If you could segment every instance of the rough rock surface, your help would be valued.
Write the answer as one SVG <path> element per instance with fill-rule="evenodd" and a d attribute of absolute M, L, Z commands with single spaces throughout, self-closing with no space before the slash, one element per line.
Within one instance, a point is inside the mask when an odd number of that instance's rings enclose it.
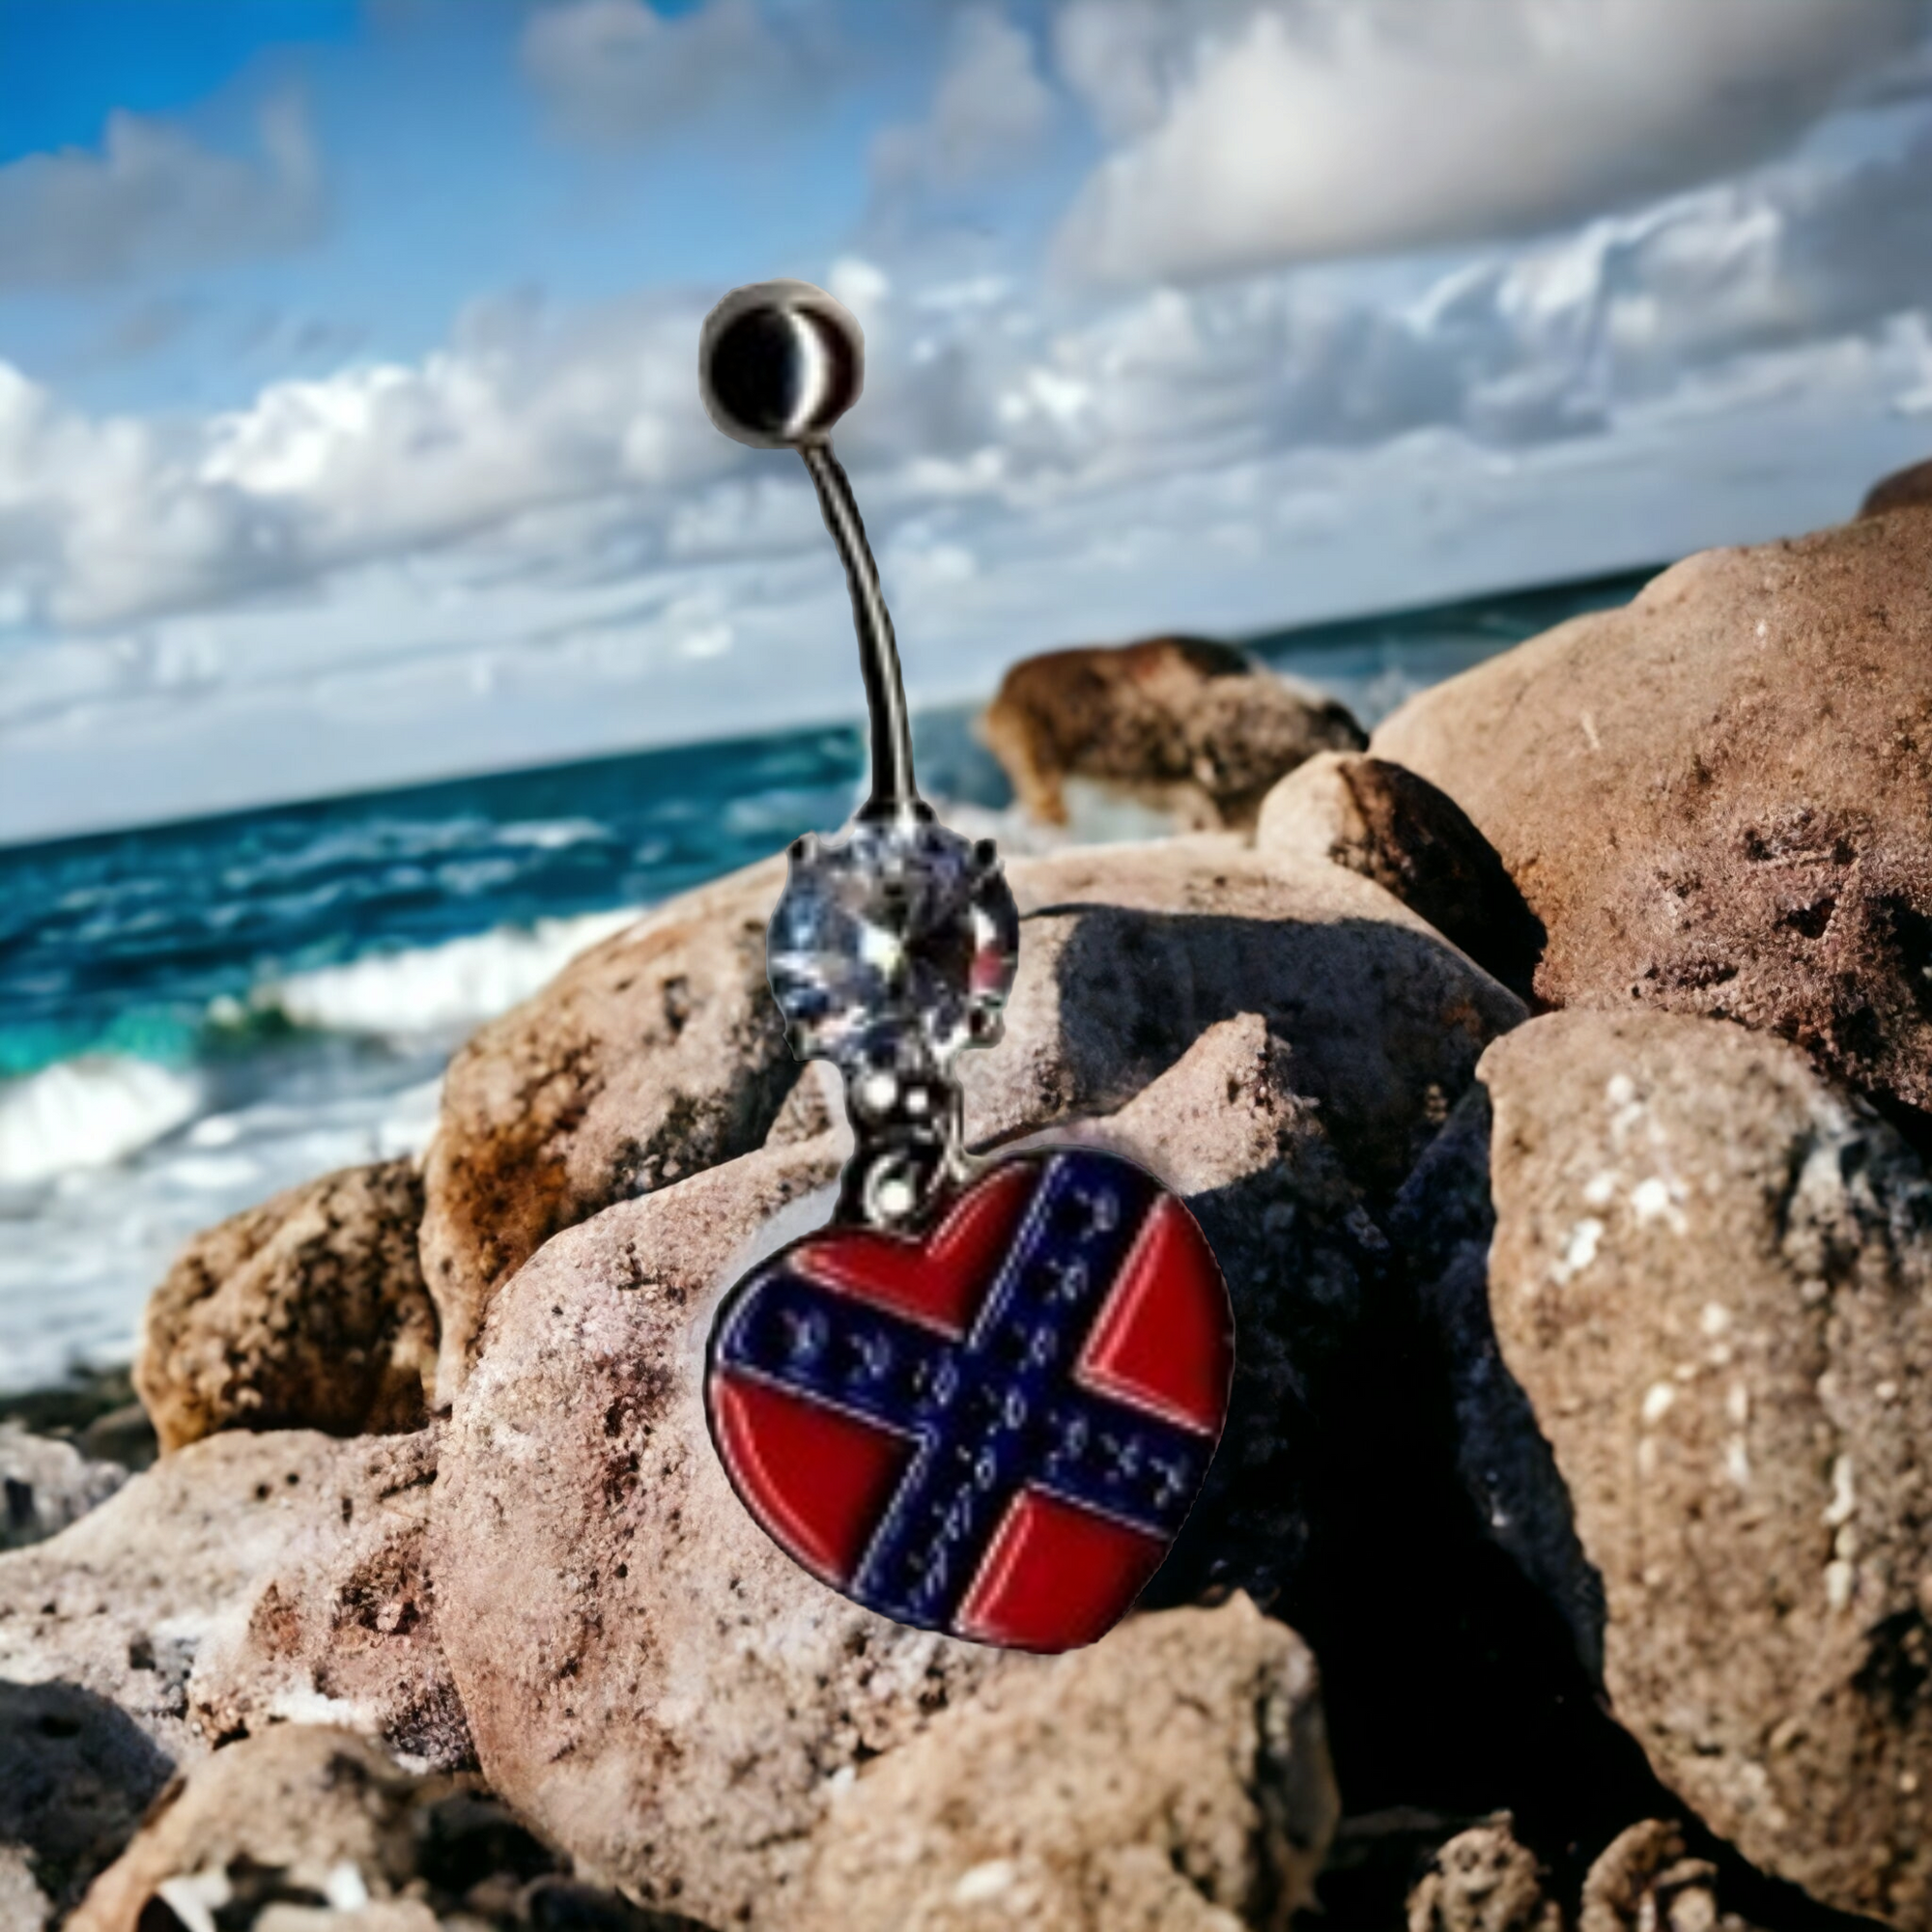
<path fill-rule="evenodd" d="M 1793 541 L 1698 555 L 1659 577 L 1629 609 L 1581 617 L 1414 698 L 1377 730 L 1373 749 L 1448 791 L 1496 848 L 1548 935 L 1535 988 L 1549 1006 L 1669 1011 L 1728 1019 L 1793 1038 L 1853 1086 L 1932 1109 L 1932 517 L 1904 510 Z"/>
<path fill-rule="evenodd" d="M 425 1159 L 424 1272 L 442 1325 L 438 1399 L 446 1405 L 462 1381 L 492 1293 L 550 1236 L 616 1202 L 733 1157 L 761 1144 L 797 1074 L 765 977 L 765 926 L 784 880 L 784 860 L 775 859 L 680 897 L 570 963 L 541 993 L 477 1033 L 453 1061 L 445 1078 L 439 1129 Z"/>
<path fill-rule="evenodd" d="M 192 1716 L 210 1741 L 217 1744 L 289 1719 L 329 1723 L 381 1742 L 416 1770 L 455 1770 L 473 1764 L 473 1747 L 438 1636 L 435 1593 L 423 1552 L 437 1464 L 435 1431 L 397 1440 L 384 1465 L 369 1468 L 361 1493 L 342 1497 L 348 1508 L 318 1520 L 252 1585 L 245 1612 L 224 1618 L 200 1648 L 188 1688 Z"/>
<path fill-rule="evenodd" d="M 800 1932 L 952 1932 L 1022 1924 L 1040 1932 L 1115 1932 L 1123 1926 L 1283 1932 L 1311 1890 L 1340 1809 L 1323 1738 L 1313 1658 L 1299 1639 L 1238 1595 L 1218 1610 L 1181 1609 L 1133 1617 L 1096 1644 L 1036 1670 L 1003 1676 L 937 1718 L 923 1735 L 872 1764 L 834 1799 L 820 1833 Z"/>
<path fill-rule="evenodd" d="M 145 1932 L 158 1920 L 150 1903 L 157 1898 L 168 1915 L 158 1923 L 193 1925 L 196 1905 L 205 1923 L 219 1909 L 224 1922 L 249 1923 L 263 1907 L 306 1907 L 332 1924 L 334 1912 L 374 1932 L 436 1932 L 438 1915 L 423 1897 L 406 1895 L 416 1874 L 420 1821 L 448 1786 L 413 1778 L 367 1742 L 342 1730 L 293 1723 L 217 1752 L 171 1789 L 120 1859 L 95 1881 L 68 1932 Z"/>
<path fill-rule="evenodd" d="M 1718 1867 L 1710 1861 L 1688 1856 L 1683 1829 L 1670 1821 L 1644 1820 L 1627 1829 L 1597 1859 L 1583 1885 L 1577 1932 L 1744 1932 L 1745 1920 L 1719 1911 Z"/>
<path fill-rule="evenodd" d="M 1351 1176 L 1373 1198 L 1393 1193 L 1465 1086 L 1484 1043 L 1523 1018 L 1523 1006 L 1389 894 L 1352 872 L 1324 862 L 1269 859 L 1224 835 L 1093 849 L 1013 862 L 1008 868 L 1023 917 L 1020 964 L 999 1048 L 961 1056 L 968 1139 L 984 1147 L 1073 1118 L 1113 1112 L 1174 1065 L 1209 1026 L 1241 1013 L 1258 1013 L 1293 1055 L 1294 1089 L 1320 1106 L 1325 1130 Z"/>
<path fill-rule="evenodd" d="M 1330 752 L 1310 758 L 1272 789 L 1262 806 L 1256 836 L 1257 849 L 1269 855 L 1328 861 L 1368 877 L 1388 891 L 1520 996 L 1527 997 L 1545 935 L 1495 851 L 1449 796 L 1400 765 L 1359 753 Z"/>
<path fill-rule="evenodd" d="M 1614 1708 L 1671 1787 L 1744 1856 L 1835 1906 L 1932 1925 L 1932 1513 L 1922 1446 L 1932 1426 L 1922 1364 L 1932 1357 L 1932 1184 L 1891 1128 L 1826 1082 L 1788 1044 L 1717 1022 L 1572 1012 L 1539 1019 L 1491 1048 L 1480 1072 L 1494 1103 L 1490 1301 L 1503 1358 L 1550 1442 L 1604 1597 L 1603 1672 Z"/>
<path fill-rule="evenodd" d="M 412 1160 L 400 1159 L 320 1177 L 194 1236 L 148 1300 L 134 1379 L 165 1453 L 224 1429 L 313 1429 L 339 1435 L 413 1431 L 426 1421 L 425 1383 L 433 1373 L 438 1326 L 416 1256 L 423 1189 Z"/>
<path fill-rule="evenodd" d="M 706 1435 L 697 1389 L 711 1293 L 742 1269 L 732 1254 L 782 1205 L 832 1179 L 839 1149 L 832 1138 L 764 1151 L 607 1212 L 550 1244 L 502 1291 L 474 1377 L 456 1406 L 431 1543 L 450 1654 L 487 1776 L 590 1866 L 706 1920 L 781 1923 L 835 1776 L 918 1733 L 933 1712 L 996 1674 L 1038 1668 L 1038 1662 L 900 1629 L 829 1592 L 777 1551 L 730 1493 Z M 1227 1447 L 1161 1583 L 1168 1601 L 1216 1580 L 1279 1590 L 1275 1568 L 1299 1556 L 1297 1462 L 1310 1431 L 1306 1381 L 1322 1364 L 1294 1358 L 1294 1338 L 1327 1321 L 1346 1329 L 1362 1312 L 1361 1262 L 1376 1240 L 1308 1103 L 1284 1084 L 1285 1059 L 1256 1016 L 1215 1026 L 1161 1082 L 1089 1133 L 1146 1160 L 1190 1196 L 1218 1250 L 1245 1327 Z"/>
<path fill-rule="evenodd" d="M 1364 735 L 1344 707 L 1308 687 L 1265 669 L 1236 648 L 1197 639 L 1159 638 L 1125 646 L 1065 649 L 1026 659 L 1009 669 L 980 724 L 983 737 L 1009 773 L 1025 811 L 1049 825 L 1067 822 L 1065 781 L 1070 778 L 1096 780 L 1202 828 L 1249 826 L 1269 785 L 1316 751 L 1360 749 Z"/>
<path fill-rule="evenodd" d="M 264 1586 L 296 1552 L 380 1508 L 398 1476 L 421 1471 L 421 1446 L 414 1437 L 375 1437 L 346 1441 L 306 1432 L 229 1433 L 190 1446 L 130 1480 L 107 1501 L 50 1541 L 0 1557 L 0 1677 L 23 1685 L 56 1681 L 118 1708 L 151 1738 L 167 1761 L 190 1761 L 209 1747 L 190 1711 L 198 1654 L 228 1624 L 245 1624 Z"/>
<path fill-rule="evenodd" d="M 111 1495 L 126 1480 L 127 1472 L 116 1463 L 88 1461 L 72 1444 L 33 1435 L 13 1423 L 0 1424 L 0 1550 L 18 1548 L 56 1534 Z"/>
<path fill-rule="evenodd" d="M 1557 1902 L 1546 1894 L 1546 1875 L 1534 1854 L 1516 1842 L 1512 1818 L 1504 1814 L 1457 1834 L 1439 1847 L 1431 1868 L 1409 1896 L 1407 1916 L 1409 1932 L 1562 1932 L 1563 1917 Z"/>

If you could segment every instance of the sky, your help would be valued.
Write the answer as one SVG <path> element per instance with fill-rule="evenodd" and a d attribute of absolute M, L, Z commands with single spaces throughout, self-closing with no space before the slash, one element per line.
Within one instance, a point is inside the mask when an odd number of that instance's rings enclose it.
<path fill-rule="evenodd" d="M 843 583 L 796 458 L 727 442 L 698 406 L 695 350 L 703 314 L 734 283 L 796 274 L 832 290 L 867 330 L 867 392 L 837 435 L 880 556 L 916 702 L 982 695 L 1020 654 L 1181 629 L 1223 636 L 1620 569 L 1842 520 L 1880 473 L 1932 453 L 1932 6 L 1925 0 L 0 0 L 0 842 L 850 716 L 860 697 Z"/>

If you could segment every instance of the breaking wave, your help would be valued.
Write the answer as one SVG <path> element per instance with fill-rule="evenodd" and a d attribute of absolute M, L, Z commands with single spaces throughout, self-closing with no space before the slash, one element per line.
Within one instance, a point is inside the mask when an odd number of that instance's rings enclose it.
<path fill-rule="evenodd" d="M 198 1077 L 139 1059 L 111 1055 L 89 1055 L 57 1064 L 0 1085 L 0 1183 L 34 1185 L 69 1171 L 112 1167 L 182 1127 L 201 1110 L 202 1085 Z"/>
<path fill-rule="evenodd" d="M 535 993 L 578 953 L 636 922 L 636 911 L 540 920 L 527 928 L 510 927 L 408 951 L 369 954 L 344 965 L 306 971 L 259 986 L 246 1005 L 253 1012 L 277 1012 L 298 1028 L 403 1040 L 445 1037 L 482 1024 Z M 241 1017 L 237 1003 L 218 1003 L 213 1018 Z"/>

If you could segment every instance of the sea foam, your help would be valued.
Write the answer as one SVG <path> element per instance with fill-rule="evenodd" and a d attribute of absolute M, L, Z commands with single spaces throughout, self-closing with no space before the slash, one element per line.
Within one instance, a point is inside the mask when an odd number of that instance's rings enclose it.
<path fill-rule="evenodd" d="M 635 909 L 540 921 L 529 927 L 505 927 L 426 948 L 368 955 L 344 965 L 302 972 L 258 987 L 248 1003 L 257 1010 L 278 1010 L 295 1024 L 311 1029 L 406 1041 L 457 1034 L 496 1016 L 539 990 L 575 955 L 637 921 Z"/>
<path fill-rule="evenodd" d="M 93 1055 L 61 1062 L 31 1075 L 0 1084 L 0 1183 L 34 1184 L 72 1170 L 112 1167 L 182 1126 L 199 1111 L 203 1088 L 196 1077 L 138 1059 L 110 1055 Z"/>

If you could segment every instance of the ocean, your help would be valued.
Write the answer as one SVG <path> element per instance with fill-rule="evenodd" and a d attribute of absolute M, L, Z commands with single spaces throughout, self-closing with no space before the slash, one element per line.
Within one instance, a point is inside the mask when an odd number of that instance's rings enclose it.
<path fill-rule="evenodd" d="M 0 851 L 0 1392 L 50 1385 L 76 1368 L 115 1367 L 130 1359 L 145 1297 L 188 1235 L 284 1187 L 334 1168 L 421 1151 L 433 1129 L 442 1065 L 470 1030 L 539 988 L 571 956 L 655 901 L 776 851 L 804 830 L 837 828 L 858 801 L 865 757 L 857 723 L 279 807 Z M 1370 725 L 1408 696 L 1571 615 L 1629 601 L 1649 572 L 1247 639 L 1260 657 L 1334 694 Z M 1025 844 L 1002 772 L 972 737 L 972 706 L 921 713 L 915 734 L 922 790 L 957 822 Z"/>

